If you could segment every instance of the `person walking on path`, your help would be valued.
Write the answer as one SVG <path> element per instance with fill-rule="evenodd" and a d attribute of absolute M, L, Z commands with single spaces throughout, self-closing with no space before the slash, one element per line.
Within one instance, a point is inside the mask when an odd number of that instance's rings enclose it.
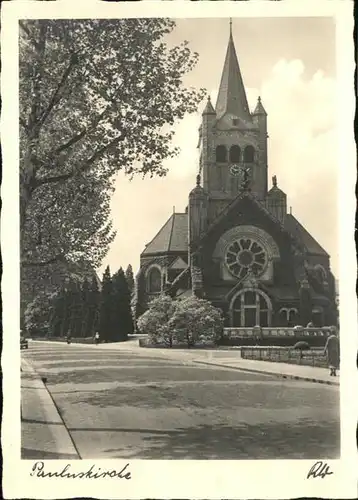
<path fill-rule="evenodd" d="M 325 346 L 324 353 L 327 357 L 327 360 L 330 371 L 330 376 L 336 376 L 336 371 L 339 366 L 339 340 L 336 334 L 336 330 L 332 328 L 332 333 L 328 338 Z"/>
<path fill-rule="evenodd" d="M 99 334 L 97 331 L 95 334 L 95 344 L 98 345 L 99 341 Z"/>

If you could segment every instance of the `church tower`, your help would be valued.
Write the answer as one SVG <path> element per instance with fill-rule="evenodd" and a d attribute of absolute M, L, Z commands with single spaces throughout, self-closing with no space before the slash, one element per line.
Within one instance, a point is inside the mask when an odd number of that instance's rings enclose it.
<path fill-rule="evenodd" d="M 216 104 L 208 99 L 203 109 L 199 131 L 200 165 L 195 187 L 190 191 L 185 213 L 173 213 L 141 253 L 141 267 L 137 283 L 137 310 L 144 311 L 153 297 L 165 292 L 177 300 L 194 295 L 205 299 L 222 310 L 227 327 L 247 329 L 238 331 L 239 335 L 252 335 L 254 326 L 272 327 L 272 341 L 276 343 L 284 328 L 299 324 L 306 325 L 312 321 L 316 327 L 334 324 L 337 319 L 337 308 L 335 302 L 334 278 L 330 270 L 329 255 L 291 213 L 287 213 L 287 195 L 278 185 L 276 174 L 272 176 L 272 185 L 268 186 L 267 114 L 260 96 L 250 112 L 233 39 L 230 22 L 229 39 Z"/>
<path fill-rule="evenodd" d="M 203 181 L 203 187 L 209 198 L 208 215 L 209 223 L 240 193 L 244 171 L 248 174 L 250 192 L 260 200 L 265 200 L 267 193 L 267 116 L 260 98 L 254 112 L 250 113 L 240 68 L 233 40 L 231 22 L 228 44 L 215 110 L 209 99 L 202 115 L 200 146 L 200 169 Z"/>

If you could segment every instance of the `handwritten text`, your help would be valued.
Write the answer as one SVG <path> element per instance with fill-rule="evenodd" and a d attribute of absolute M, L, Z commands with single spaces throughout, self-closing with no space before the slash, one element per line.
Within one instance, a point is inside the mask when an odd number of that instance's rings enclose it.
<path fill-rule="evenodd" d="M 319 478 L 317 477 L 323 478 L 327 476 L 327 475 L 331 475 L 334 473 L 329 468 L 328 464 L 321 461 L 317 461 L 311 468 L 307 476 L 307 479 L 312 478 Z"/>
<path fill-rule="evenodd" d="M 96 468 L 93 464 L 87 471 L 81 472 L 70 472 L 71 464 L 68 464 L 59 471 L 45 471 L 45 464 L 41 461 L 37 461 L 33 466 L 30 475 L 40 478 L 49 478 L 53 477 L 62 478 L 77 479 L 75 478 L 86 479 L 113 478 L 131 480 L 131 473 L 128 469 L 130 464 L 126 464 L 120 471 L 114 469 L 110 470 L 101 469 L 100 467 Z"/>

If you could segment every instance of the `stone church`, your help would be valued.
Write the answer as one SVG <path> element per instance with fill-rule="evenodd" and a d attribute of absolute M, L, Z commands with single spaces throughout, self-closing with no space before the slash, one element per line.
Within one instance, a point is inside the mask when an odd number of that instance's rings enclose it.
<path fill-rule="evenodd" d="M 203 112 L 199 135 L 200 163 L 195 186 L 189 194 L 188 205 L 184 213 L 173 213 L 141 253 L 137 298 L 143 312 L 151 299 L 161 293 L 168 293 L 175 299 L 193 294 L 206 299 L 223 311 L 226 325 L 232 327 L 308 325 L 311 321 L 316 327 L 337 324 L 337 310 L 335 302 L 335 280 L 331 272 L 329 255 L 295 217 L 287 209 L 287 196 L 278 186 L 276 175 L 272 179 L 272 185 L 268 186 L 267 129 L 267 114 L 259 96 L 254 112 L 250 112 L 231 30 L 215 109 L 209 99 Z"/>

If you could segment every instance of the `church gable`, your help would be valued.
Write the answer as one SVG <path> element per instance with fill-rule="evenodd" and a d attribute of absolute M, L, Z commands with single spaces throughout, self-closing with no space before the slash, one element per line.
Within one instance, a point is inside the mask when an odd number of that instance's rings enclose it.
<path fill-rule="evenodd" d="M 168 267 L 167 273 L 167 277 L 168 283 L 172 283 L 184 270 L 188 268 L 188 265 L 186 261 L 188 259 L 185 259 L 181 257 L 176 257 L 173 261 Z"/>
<path fill-rule="evenodd" d="M 294 265 L 292 248 L 294 245 L 294 241 L 290 234 L 284 229 L 280 222 L 273 217 L 260 202 L 256 200 L 249 194 L 244 193 L 224 210 L 220 216 L 214 222 L 200 242 L 200 252 L 202 256 L 203 264 L 204 280 L 207 284 L 220 282 L 233 283 L 244 278 L 249 265 L 261 282 L 273 285 L 277 276 L 284 276 L 287 284 L 294 286 L 295 280 L 293 272 Z"/>
<path fill-rule="evenodd" d="M 187 263 L 180 257 L 179 257 L 174 260 L 174 261 L 169 267 L 169 269 L 174 270 L 183 270 L 187 268 Z"/>
<path fill-rule="evenodd" d="M 250 193 L 246 191 L 241 194 L 231 203 L 224 208 L 208 229 L 201 242 L 217 238 L 226 231 L 234 227 L 241 225 L 248 225 L 261 228 L 270 234 L 277 235 L 290 240 L 298 246 L 300 246 L 300 242 L 293 237 L 284 227 L 265 207 L 262 203 L 254 198 Z"/>

